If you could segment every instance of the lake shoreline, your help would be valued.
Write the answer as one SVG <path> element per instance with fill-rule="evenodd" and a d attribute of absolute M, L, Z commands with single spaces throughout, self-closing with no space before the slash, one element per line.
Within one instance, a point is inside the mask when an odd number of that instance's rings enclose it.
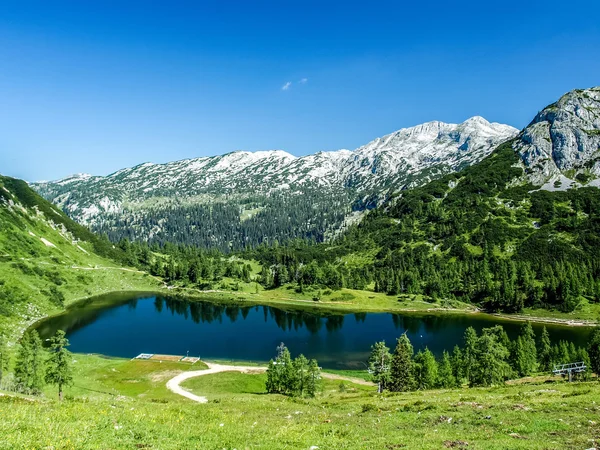
<path fill-rule="evenodd" d="M 424 307 L 426 308 L 402 307 L 401 303 L 394 307 L 379 307 L 369 308 L 362 305 L 355 305 L 350 302 L 329 302 L 294 299 L 285 299 L 268 298 L 257 294 L 239 293 L 234 291 L 216 290 L 203 291 L 186 287 L 171 288 L 159 287 L 151 290 L 122 290 L 108 291 L 97 295 L 81 297 L 70 301 L 62 311 L 58 311 L 38 317 L 26 324 L 22 331 L 36 328 L 45 321 L 61 315 L 69 310 L 97 300 L 109 295 L 121 295 L 125 296 L 134 295 L 145 296 L 164 295 L 191 301 L 207 301 L 219 304 L 265 306 L 272 306 L 285 310 L 291 310 L 309 312 L 340 314 L 382 313 L 418 315 L 476 315 L 509 321 L 529 322 L 564 327 L 597 327 L 598 322 L 582 319 L 578 319 L 532 316 L 520 314 L 516 315 L 484 312 L 473 306 L 468 308 Z"/>
<path fill-rule="evenodd" d="M 561 318 L 537 316 L 532 316 L 521 314 L 492 313 L 483 311 L 475 306 L 468 308 L 451 308 L 441 307 L 415 308 L 408 307 L 370 308 L 349 303 L 316 301 L 295 299 L 283 300 L 261 297 L 247 298 L 245 292 L 243 298 L 234 298 L 242 295 L 233 291 L 222 291 L 216 290 L 202 291 L 191 288 L 183 287 L 176 290 L 191 291 L 191 297 L 206 300 L 214 299 L 215 294 L 235 296 L 229 300 L 242 303 L 250 303 L 258 305 L 279 306 L 293 306 L 308 310 L 317 309 L 334 312 L 357 313 L 425 313 L 462 314 L 466 315 L 477 314 L 514 321 L 542 323 L 572 327 L 594 327 L 599 324 L 596 320 Z M 167 289 L 167 292 L 172 292 L 176 289 Z M 308 304 L 313 306 L 305 308 Z M 255 296 L 260 294 L 249 294 Z"/>

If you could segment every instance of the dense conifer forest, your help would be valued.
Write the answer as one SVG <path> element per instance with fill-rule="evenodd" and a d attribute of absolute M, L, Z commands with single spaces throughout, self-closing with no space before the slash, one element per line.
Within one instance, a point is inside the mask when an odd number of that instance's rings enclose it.
<path fill-rule="evenodd" d="M 348 193 L 341 191 L 335 195 L 308 190 L 300 193 L 276 193 L 267 198 L 251 197 L 241 200 L 233 196 L 218 202 L 189 204 L 169 203 L 140 211 L 129 211 L 125 213 L 109 214 L 101 221 L 92 225 L 92 230 L 105 235 L 113 242 L 117 242 L 124 238 L 129 240 L 144 241 L 150 244 L 179 243 L 214 249 L 227 253 L 263 244 L 270 244 L 298 238 L 314 242 L 324 242 L 332 231 L 342 226 L 345 217 L 350 211 Z"/>

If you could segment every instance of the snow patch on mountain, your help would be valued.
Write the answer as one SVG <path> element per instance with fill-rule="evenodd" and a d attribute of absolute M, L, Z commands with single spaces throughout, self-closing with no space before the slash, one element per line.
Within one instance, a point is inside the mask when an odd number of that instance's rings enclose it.
<path fill-rule="evenodd" d="M 203 199 L 209 201 L 217 197 L 258 195 L 268 196 L 270 192 L 289 190 L 290 194 L 308 189 L 332 193 L 345 192 L 358 199 L 369 195 L 423 183 L 435 177 L 477 162 L 486 156 L 499 144 L 515 136 L 519 131 L 507 125 L 489 122 L 477 115 L 460 124 L 451 124 L 435 121 L 403 129 L 374 140 L 354 150 L 323 151 L 298 158 L 282 150 L 273 150 L 252 152 L 237 151 L 218 156 L 196 158 L 162 164 L 146 163 L 130 168 L 123 169 L 105 177 L 96 177 L 82 173 L 51 183 L 38 183 L 33 186 L 47 198 L 58 204 L 78 221 L 89 224 L 106 213 L 118 212 L 127 205 L 143 205 L 150 199 Z"/>

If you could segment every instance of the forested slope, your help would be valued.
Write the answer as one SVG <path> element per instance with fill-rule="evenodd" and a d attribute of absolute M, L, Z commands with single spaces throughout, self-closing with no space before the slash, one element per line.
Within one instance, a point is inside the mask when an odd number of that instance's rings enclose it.
<path fill-rule="evenodd" d="M 536 307 L 572 311 L 587 302 L 600 302 L 600 191 L 598 185 L 600 146 L 596 138 L 600 131 L 600 88 L 569 92 L 556 103 L 543 110 L 518 137 L 501 145 L 489 156 L 479 163 L 418 188 L 404 191 L 384 206 L 369 213 L 362 222 L 332 244 L 313 247 L 291 245 L 277 249 L 262 247 L 255 250 L 255 256 L 272 269 L 273 275 L 266 282 L 276 284 L 278 273 L 283 270 L 301 284 L 324 283 L 329 286 L 363 288 L 370 285 L 375 291 L 391 294 L 421 294 L 434 298 L 453 298 L 473 302 L 493 311 L 518 312 L 524 307 Z M 533 135 L 550 143 L 550 150 L 536 147 L 531 143 Z M 547 138 L 538 129 L 546 130 Z"/>

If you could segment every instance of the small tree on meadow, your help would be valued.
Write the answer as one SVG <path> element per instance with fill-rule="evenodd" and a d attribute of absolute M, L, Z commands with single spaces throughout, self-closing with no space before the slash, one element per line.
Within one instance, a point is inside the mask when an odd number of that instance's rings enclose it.
<path fill-rule="evenodd" d="M 43 373 L 42 344 L 37 331 L 33 330 L 24 334 L 17 355 L 14 372 L 17 390 L 29 394 L 39 394 L 43 385 Z"/>
<path fill-rule="evenodd" d="M 397 341 L 397 344 L 393 354 L 390 375 L 390 390 L 399 392 L 400 391 L 409 391 L 414 388 L 413 367 L 413 347 L 405 332 Z"/>
<path fill-rule="evenodd" d="M 305 356 L 301 354 L 293 361 L 293 366 L 295 374 L 295 381 L 293 389 L 297 395 L 302 396 L 304 395 L 308 382 L 308 368 L 309 362 Z"/>
<path fill-rule="evenodd" d="M 63 401 L 63 388 L 72 384 L 73 379 L 72 370 L 72 358 L 71 354 L 67 349 L 69 342 L 63 330 L 58 330 L 54 336 L 50 340 L 50 355 L 46 362 L 46 367 L 45 382 L 48 384 L 57 385 L 59 400 Z"/>
<path fill-rule="evenodd" d="M 282 342 L 277 348 L 278 354 L 275 361 L 271 360 L 267 372 L 266 390 L 270 393 L 291 394 L 294 390 L 295 379 L 294 368 L 291 360 L 291 356 L 289 351 L 285 345 Z"/>
<path fill-rule="evenodd" d="M 415 357 L 414 362 L 414 366 L 415 380 L 417 389 L 424 390 L 431 389 L 436 386 L 438 375 L 438 367 L 434 356 L 430 350 L 427 348 L 423 351 L 419 351 Z"/>
<path fill-rule="evenodd" d="M 322 384 L 321 370 L 316 360 L 312 358 L 309 362 L 308 367 L 306 390 L 307 395 L 311 397 L 315 397 L 318 392 L 320 392 Z"/>
<path fill-rule="evenodd" d="M 441 359 L 438 366 L 438 373 L 437 386 L 443 388 L 449 388 L 456 387 L 457 383 L 455 378 L 453 372 L 450 356 L 447 351 L 444 351 Z"/>
<path fill-rule="evenodd" d="M 371 353 L 369 361 L 369 371 L 374 382 L 378 384 L 378 392 L 381 393 L 386 389 L 390 381 L 390 377 L 391 361 L 392 357 L 388 348 L 385 344 L 385 340 L 374 344 L 371 348 Z"/>

